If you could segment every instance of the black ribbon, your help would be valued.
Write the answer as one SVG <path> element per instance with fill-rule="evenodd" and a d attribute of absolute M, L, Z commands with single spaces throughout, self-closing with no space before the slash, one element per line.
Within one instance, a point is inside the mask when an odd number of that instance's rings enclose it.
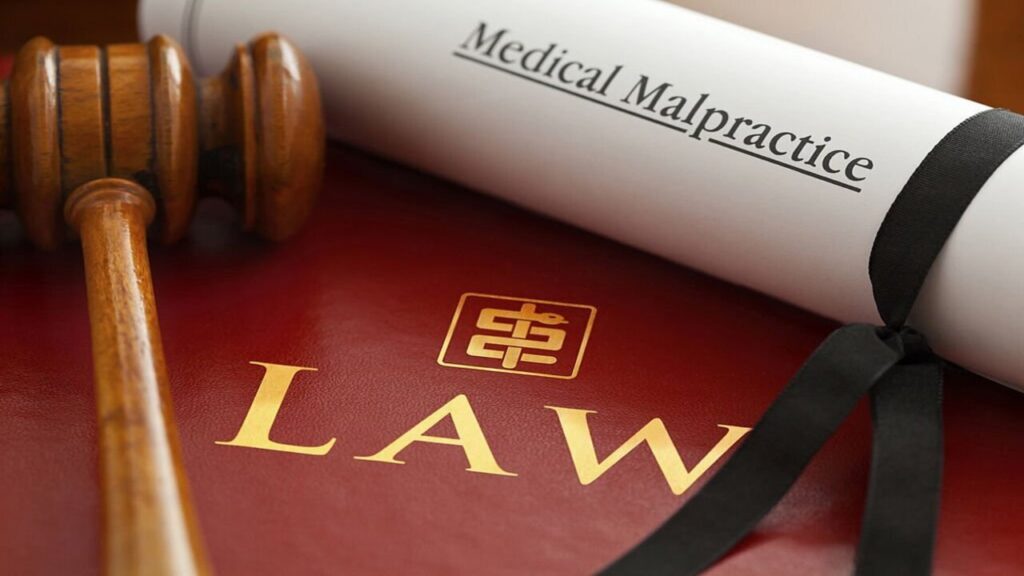
<path fill-rule="evenodd" d="M 833 332 L 802 366 L 733 455 L 697 494 L 656 531 L 601 573 L 606 576 L 691 575 L 703 571 L 741 541 L 787 492 L 802 471 L 866 393 L 871 392 L 873 439 L 870 479 L 856 562 L 856 575 L 914 576 L 931 573 L 942 476 L 942 361 L 930 351 L 923 335 L 904 325 L 930 268 L 970 202 L 997 168 L 1024 143 L 1024 116 L 995 108 L 972 116 L 950 131 L 923 160 L 893 202 L 876 235 L 868 267 L 874 295 L 884 326 L 848 325 Z"/>

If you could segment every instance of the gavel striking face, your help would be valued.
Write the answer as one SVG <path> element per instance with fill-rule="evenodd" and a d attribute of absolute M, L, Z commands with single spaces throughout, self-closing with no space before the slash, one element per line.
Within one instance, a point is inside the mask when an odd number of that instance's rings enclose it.
<path fill-rule="evenodd" d="M 28 239 L 41 248 L 53 249 L 74 236 L 81 237 L 89 304 L 100 441 L 100 475 L 104 514 L 103 562 L 106 574 L 203 574 L 209 572 L 190 500 L 168 396 L 166 371 L 153 296 L 145 238 L 147 229 L 166 244 L 185 234 L 199 194 L 223 197 L 242 213 L 245 227 L 276 241 L 297 232 L 308 216 L 320 186 L 323 168 L 324 132 L 316 80 L 304 57 L 285 39 L 269 33 L 237 48 L 222 75 L 195 82 L 181 48 L 164 36 L 142 44 L 58 47 L 42 37 L 30 41 L 19 51 L 10 80 L 0 90 L 0 208 L 16 208 Z"/>

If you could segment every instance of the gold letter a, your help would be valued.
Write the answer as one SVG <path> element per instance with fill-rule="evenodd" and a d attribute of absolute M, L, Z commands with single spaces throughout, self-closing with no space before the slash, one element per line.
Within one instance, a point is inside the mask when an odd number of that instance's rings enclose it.
<path fill-rule="evenodd" d="M 379 452 L 370 456 L 355 456 L 357 460 L 373 461 L 400 464 L 406 463 L 397 459 L 399 453 L 415 442 L 422 442 L 458 446 L 463 449 L 469 464 L 467 471 L 505 476 L 517 476 L 517 474 L 508 472 L 501 468 L 496 461 L 474 413 L 467 397 L 461 393 L 417 424 Z M 457 438 L 433 436 L 426 433 L 446 417 L 450 417 L 454 425 Z"/>

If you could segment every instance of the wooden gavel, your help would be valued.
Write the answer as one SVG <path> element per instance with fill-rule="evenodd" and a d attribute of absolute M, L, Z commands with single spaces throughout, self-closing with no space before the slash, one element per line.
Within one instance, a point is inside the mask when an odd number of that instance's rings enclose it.
<path fill-rule="evenodd" d="M 91 327 L 100 447 L 100 477 L 103 506 L 103 565 L 108 575 L 181 575 L 209 573 L 184 470 L 170 401 L 146 245 L 147 226 L 165 244 L 179 239 L 186 231 L 199 194 L 224 198 L 242 213 L 245 228 L 277 241 L 295 233 L 308 217 L 320 187 L 323 172 L 324 130 L 316 78 L 302 54 L 283 37 L 268 33 L 237 49 L 223 74 L 195 82 L 182 49 L 162 35 L 142 44 L 98 46 L 56 46 L 42 37 L 31 40 L 18 52 L 10 80 L 0 87 L 0 208 L 15 207 L 28 238 L 42 249 L 56 249 L 64 239 L 79 236 L 83 250 Z"/>

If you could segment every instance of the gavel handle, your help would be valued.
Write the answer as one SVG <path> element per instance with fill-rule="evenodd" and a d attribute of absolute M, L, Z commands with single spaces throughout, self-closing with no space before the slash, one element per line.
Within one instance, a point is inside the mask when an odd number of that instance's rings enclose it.
<path fill-rule="evenodd" d="M 81 237 L 87 285 L 98 415 L 103 513 L 103 562 L 107 576 L 149 575 L 184 576 L 210 573 L 203 549 L 181 459 L 178 437 L 170 404 L 164 356 L 157 318 L 146 243 L 146 227 L 155 214 L 155 203 L 149 192 L 129 180 L 106 178 L 90 182 L 76 189 L 65 204 L 65 220 Z"/>

